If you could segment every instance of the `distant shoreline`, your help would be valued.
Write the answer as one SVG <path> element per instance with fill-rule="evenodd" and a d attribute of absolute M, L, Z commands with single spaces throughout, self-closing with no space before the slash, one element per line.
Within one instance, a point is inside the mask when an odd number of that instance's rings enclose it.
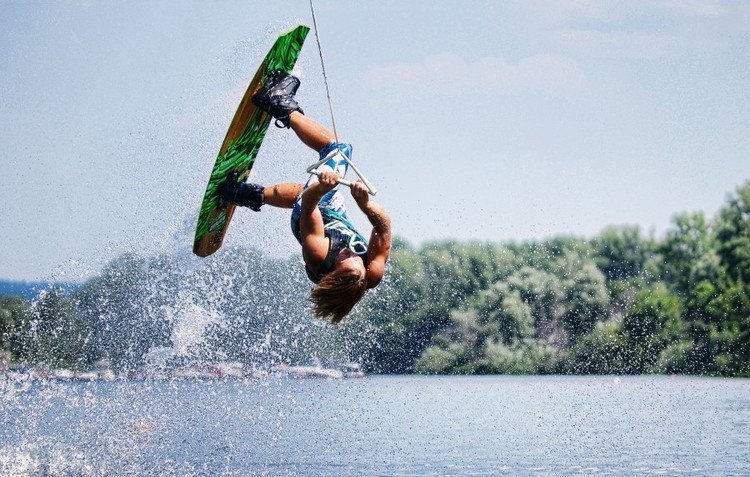
<path fill-rule="evenodd" d="M 83 283 L 43 281 L 20 281 L 0 279 L 0 296 L 19 296 L 29 300 L 34 300 L 38 296 L 40 292 L 54 288 L 60 289 L 67 294 L 73 292 L 82 286 Z"/>

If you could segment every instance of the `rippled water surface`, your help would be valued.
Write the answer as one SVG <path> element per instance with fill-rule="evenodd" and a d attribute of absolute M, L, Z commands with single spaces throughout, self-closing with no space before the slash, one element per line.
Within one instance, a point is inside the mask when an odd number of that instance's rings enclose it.
<path fill-rule="evenodd" d="M 750 475 L 750 380 L 667 377 L 377 377 L 334 381 L 270 378 L 248 381 L 186 381 L 63 383 L 24 383 L 7 379 L 0 381 L 0 475 L 238 475 L 369 476 L 616 475 Z"/>

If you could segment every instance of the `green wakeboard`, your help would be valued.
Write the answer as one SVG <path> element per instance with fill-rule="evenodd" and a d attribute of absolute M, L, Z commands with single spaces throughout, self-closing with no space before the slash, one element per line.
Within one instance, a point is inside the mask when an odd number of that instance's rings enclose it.
<path fill-rule="evenodd" d="M 193 250 L 196 255 L 204 257 L 216 252 L 222 245 L 235 208 L 234 204 L 225 204 L 218 197 L 217 188 L 231 172 L 238 172 L 240 181 L 245 181 L 250 173 L 272 117 L 252 104 L 252 97 L 264 83 L 272 71 L 279 70 L 289 73 L 293 69 L 307 34 L 311 28 L 304 25 L 299 25 L 290 31 L 279 36 L 257 71 L 240 103 L 221 147 L 206 188 L 199 214 Z"/>

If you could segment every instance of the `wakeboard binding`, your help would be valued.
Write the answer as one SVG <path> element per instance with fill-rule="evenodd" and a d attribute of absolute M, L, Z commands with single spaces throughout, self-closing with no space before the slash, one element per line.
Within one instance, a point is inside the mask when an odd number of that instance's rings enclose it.
<path fill-rule="evenodd" d="M 220 184 L 217 190 L 218 195 L 224 206 L 232 204 L 249 208 L 254 211 L 259 212 L 262 205 L 265 205 L 264 196 L 264 187 L 258 184 L 239 181 L 239 173 L 234 171 L 229 173 L 226 180 Z"/>
<path fill-rule="evenodd" d="M 279 70 L 275 70 L 269 76 L 264 85 L 252 98 L 253 103 L 276 119 L 275 125 L 280 128 L 290 128 L 290 116 L 292 112 L 297 111 L 304 114 L 303 110 L 296 101 L 294 96 L 300 85 L 300 80 L 296 77 Z"/>

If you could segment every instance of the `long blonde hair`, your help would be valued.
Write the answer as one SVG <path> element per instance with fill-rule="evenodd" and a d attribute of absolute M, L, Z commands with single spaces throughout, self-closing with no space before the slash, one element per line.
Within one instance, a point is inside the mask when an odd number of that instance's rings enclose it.
<path fill-rule="evenodd" d="M 339 322 L 351 311 L 355 304 L 361 300 L 367 288 L 367 282 L 365 274 L 360 270 L 348 268 L 339 268 L 324 276 L 312 291 L 310 298 L 313 304 L 312 311 L 315 316 L 322 318 L 329 318 L 334 325 Z"/>

